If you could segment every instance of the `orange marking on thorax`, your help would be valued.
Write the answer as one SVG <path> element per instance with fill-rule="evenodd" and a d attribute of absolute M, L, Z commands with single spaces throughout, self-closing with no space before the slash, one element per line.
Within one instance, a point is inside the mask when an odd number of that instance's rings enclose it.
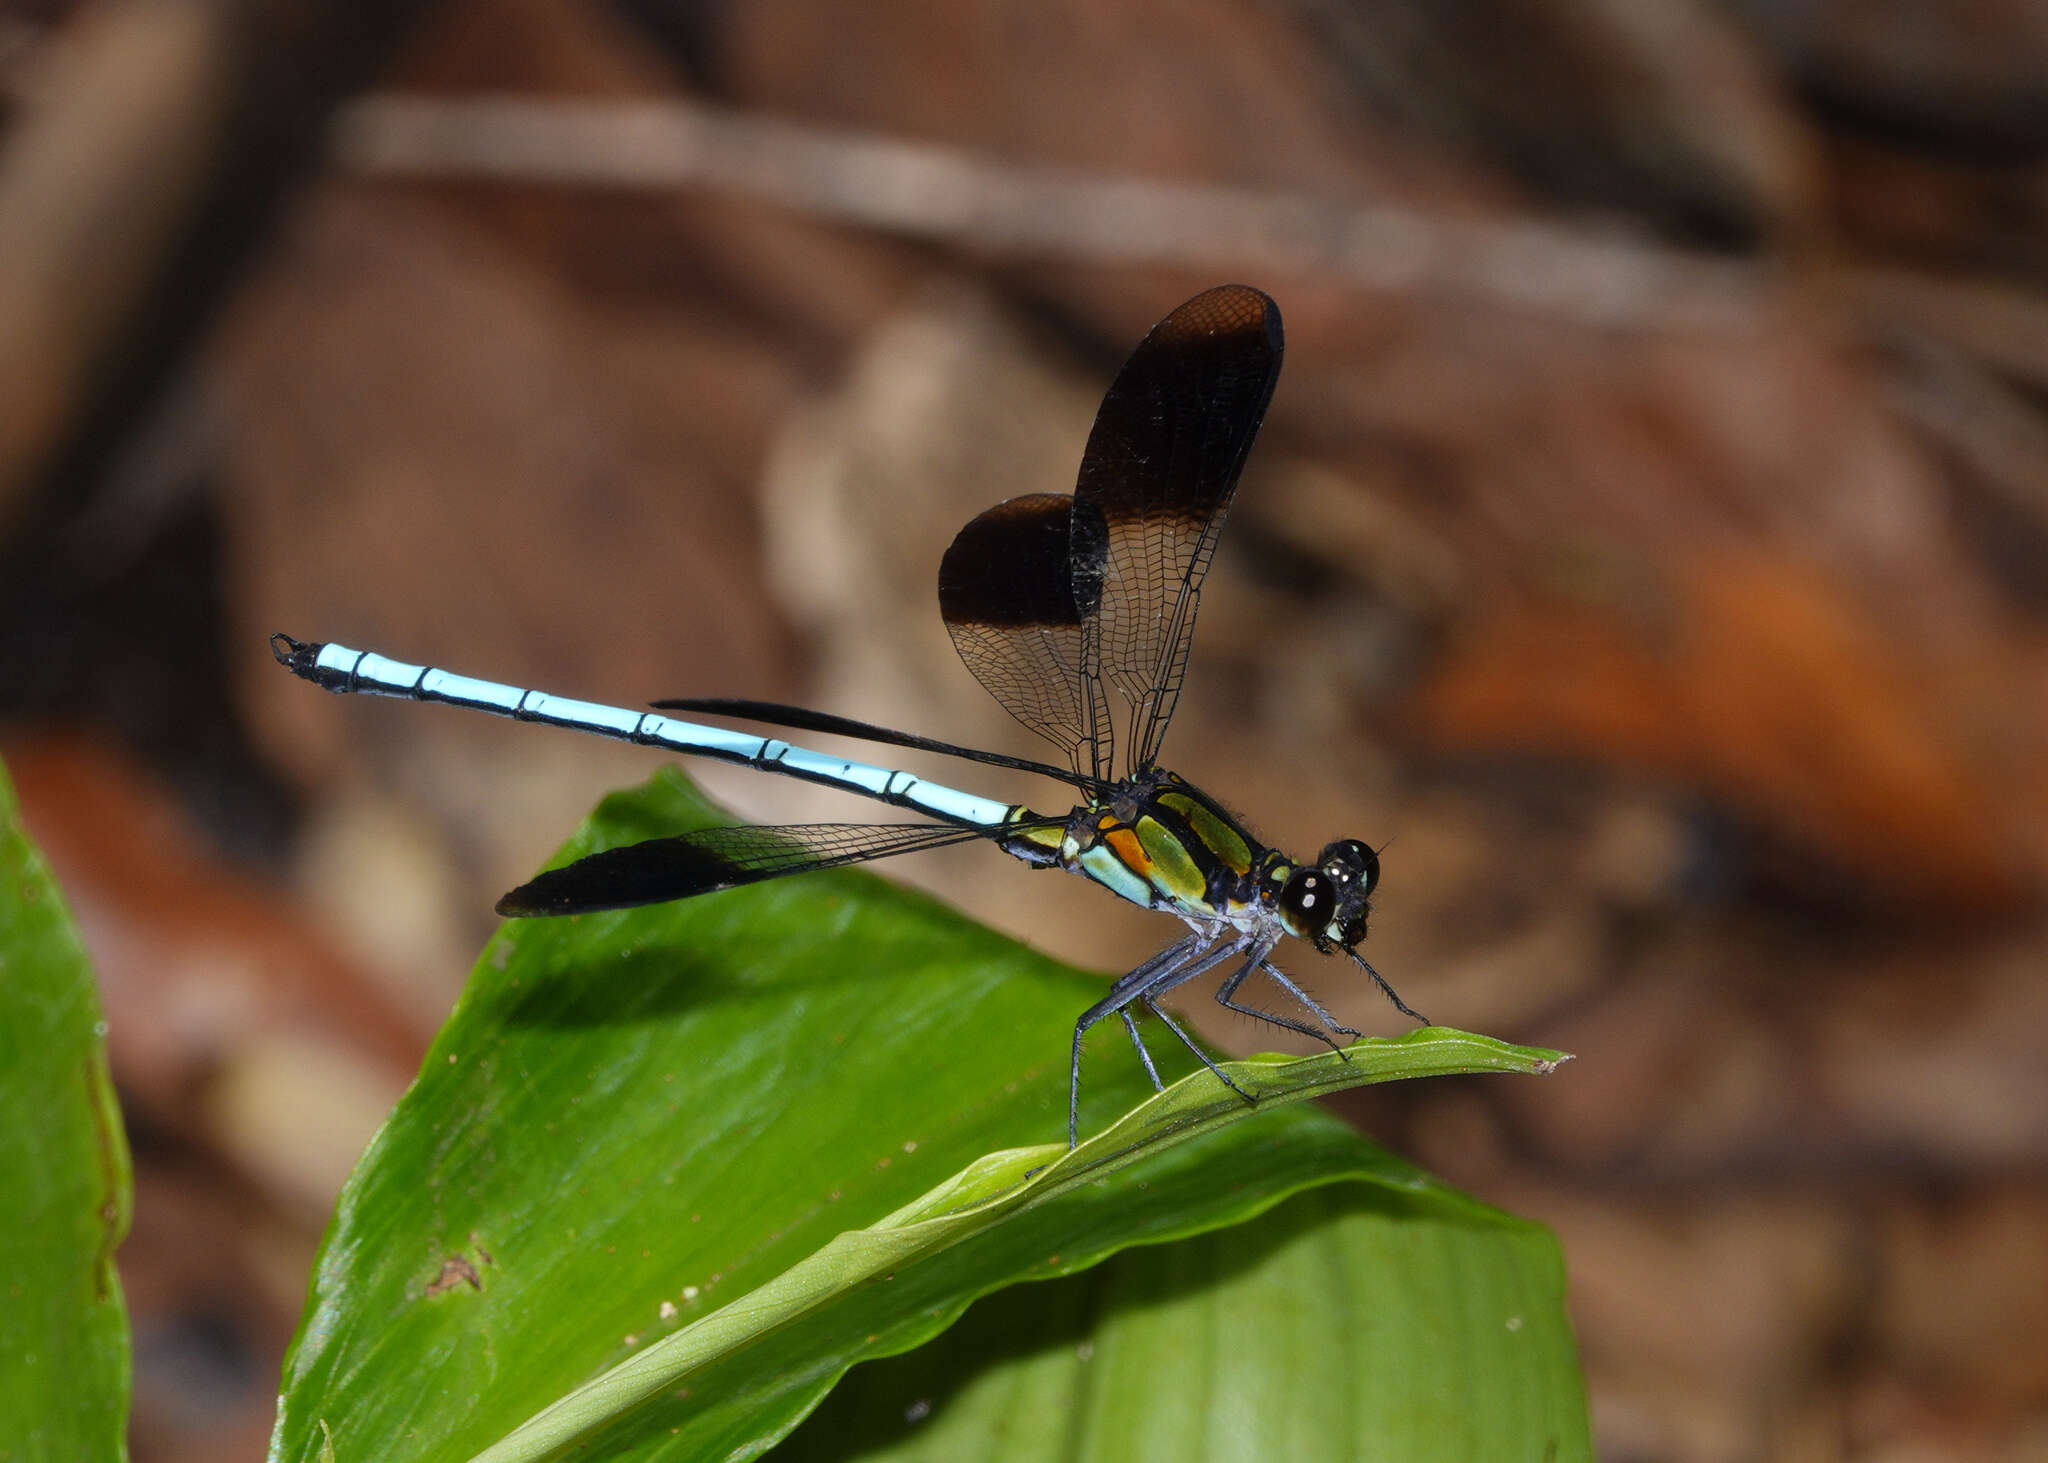
<path fill-rule="evenodd" d="M 1152 861 L 1143 848 L 1135 832 L 1128 828 L 1105 827 L 1105 840 L 1122 863 L 1134 872 L 1144 874 L 1150 870 Z"/>

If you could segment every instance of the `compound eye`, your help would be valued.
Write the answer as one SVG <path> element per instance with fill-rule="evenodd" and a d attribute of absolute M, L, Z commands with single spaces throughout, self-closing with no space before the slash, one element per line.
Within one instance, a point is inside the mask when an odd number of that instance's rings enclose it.
<path fill-rule="evenodd" d="M 1356 897 L 1369 896 L 1377 884 L 1380 871 L 1379 857 L 1373 849 L 1357 840 L 1347 839 L 1330 843 L 1323 849 L 1318 861 L 1333 879 L 1344 885 L 1356 884 Z"/>
<path fill-rule="evenodd" d="M 1288 933 L 1298 938 L 1316 938 L 1321 936 L 1337 912 L 1337 887 L 1327 874 L 1318 869 L 1299 869 L 1288 879 L 1277 900 L 1282 924 Z"/>

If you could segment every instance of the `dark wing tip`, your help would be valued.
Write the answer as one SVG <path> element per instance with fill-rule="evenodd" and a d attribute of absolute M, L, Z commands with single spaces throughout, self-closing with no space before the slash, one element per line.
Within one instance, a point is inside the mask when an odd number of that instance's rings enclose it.
<path fill-rule="evenodd" d="M 1093 613 L 1101 591 L 1102 532 L 1093 509 L 1083 510 L 1080 553 L 1076 552 L 1077 504 L 1070 495 L 1041 493 L 1013 497 L 984 511 L 962 527 L 941 559 L 939 593 L 942 618 L 948 626 L 981 625 L 1011 629 L 1040 626 L 1076 626 Z"/>
<path fill-rule="evenodd" d="M 740 868 L 713 851 L 696 847 L 687 835 L 654 839 L 604 850 L 542 873 L 504 895 L 494 907 L 502 917 L 551 917 L 639 907 L 684 898 L 747 882 L 761 876 Z"/>
<path fill-rule="evenodd" d="M 602 853 L 539 875 L 502 896 L 495 905 L 495 913 L 504 918 L 535 918 L 565 916 L 656 903 L 678 895 L 661 891 L 636 891 L 629 880 L 615 879 Z"/>
<path fill-rule="evenodd" d="M 1213 287 L 1191 298 L 1164 318 L 1154 330 L 1166 338 L 1177 340 L 1218 336 L 1239 337 L 1249 344 L 1253 337 L 1263 336 L 1266 346 L 1277 358 L 1285 347 L 1281 312 L 1274 299 L 1254 287 L 1235 283 Z"/>
<path fill-rule="evenodd" d="M 568 915 L 615 907 L 616 890 L 602 876 L 593 878 L 599 871 L 584 867 L 590 861 L 586 859 L 541 874 L 503 895 L 493 908 L 503 918 L 535 918 Z"/>
<path fill-rule="evenodd" d="M 496 914 L 504 918 L 539 918 L 571 915 L 658 902 L 658 898 L 635 900 L 610 887 L 601 879 L 593 880 L 591 870 L 580 870 L 577 863 L 543 873 L 503 895 L 494 906 Z"/>
<path fill-rule="evenodd" d="M 622 907 L 630 907 L 578 883 L 550 882 L 550 874 L 543 874 L 501 896 L 494 906 L 495 913 L 502 918 L 549 918 L 597 912 Z"/>
<path fill-rule="evenodd" d="M 530 883 L 508 892 L 497 901 L 494 907 L 495 913 L 502 918 L 541 917 L 549 913 L 534 897 L 533 887 Z"/>

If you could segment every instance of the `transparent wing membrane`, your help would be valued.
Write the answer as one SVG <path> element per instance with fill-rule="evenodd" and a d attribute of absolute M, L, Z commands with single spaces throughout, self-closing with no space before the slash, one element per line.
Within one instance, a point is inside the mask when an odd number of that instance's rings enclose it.
<path fill-rule="evenodd" d="M 1224 285 L 1196 296 L 1162 320 L 1132 354 L 1103 400 L 1084 454 L 1075 495 L 1077 506 L 1096 509 L 1108 530 L 1106 569 L 1097 616 L 1102 671 L 1123 696 L 1129 713 L 1125 771 L 1154 764 L 1180 691 L 1205 575 L 1245 461 L 1273 393 L 1282 361 L 1283 339 L 1279 308 L 1259 290 Z"/>
<path fill-rule="evenodd" d="M 1163 319 L 1134 351 L 1107 392 L 1090 434 L 1074 495 L 1031 494 L 989 508 L 960 531 L 941 566 L 941 611 L 964 663 L 1015 718 L 1061 748 L 1076 769 L 1100 780 L 1154 764 L 1182 684 L 1205 574 L 1244 463 L 1274 389 L 1283 350 L 1278 306 L 1255 288 L 1226 285 L 1200 294 Z M 1113 684 L 1125 707 L 1122 760 L 1104 686 Z"/>
<path fill-rule="evenodd" d="M 1076 771 L 1103 781 L 1111 776 L 1113 745 L 1106 699 L 1097 671 L 1095 611 L 1101 594 L 1106 533 L 1098 515 L 1076 511 L 1075 499 L 1063 494 L 1036 494 L 1011 499 L 983 512 L 961 529 L 942 560 L 938 586 L 942 617 L 965 665 L 1014 718 L 1061 749 Z"/>

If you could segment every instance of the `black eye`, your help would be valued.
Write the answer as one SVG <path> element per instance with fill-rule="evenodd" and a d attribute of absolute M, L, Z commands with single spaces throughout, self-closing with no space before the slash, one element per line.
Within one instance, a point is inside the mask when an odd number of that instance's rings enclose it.
<path fill-rule="evenodd" d="M 1329 843 L 1321 852 L 1318 862 L 1332 878 L 1346 885 L 1357 883 L 1357 897 L 1369 896 L 1378 882 L 1380 867 L 1377 852 L 1358 840 L 1348 839 Z"/>
<path fill-rule="evenodd" d="M 1300 869 L 1292 875 L 1281 890 L 1277 901 L 1283 928 L 1298 938 L 1314 938 L 1322 933 L 1336 912 L 1336 887 L 1324 873 L 1316 869 Z"/>

